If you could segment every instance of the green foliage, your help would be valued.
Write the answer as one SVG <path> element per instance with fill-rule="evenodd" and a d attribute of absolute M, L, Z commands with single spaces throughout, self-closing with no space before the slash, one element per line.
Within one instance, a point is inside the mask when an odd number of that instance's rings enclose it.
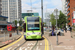
<path fill-rule="evenodd" d="M 55 26 L 56 24 L 56 20 L 54 14 L 53 16 L 53 12 L 50 16 L 50 21 L 52 24 L 52 26 Z"/>
<path fill-rule="evenodd" d="M 20 27 L 21 26 L 23 22 L 22 21 L 21 19 L 19 22 Z"/>
<path fill-rule="evenodd" d="M 17 20 L 13 21 L 13 24 L 14 22 L 17 27 Z"/>
<path fill-rule="evenodd" d="M 20 25 L 18 28 L 19 31 L 22 31 L 22 27 Z"/>
<path fill-rule="evenodd" d="M 60 13 L 58 21 L 58 27 L 62 28 L 66 26 L 67 21 L 66 17 L 68 16 L 65 16 L 60 10 Z"/>
<path fill-rule="evenodd" d="M 72 27 L 75 28 L 75 26 Z"/>
<path fill-rule="evenodd" d="M 75 31 L 75 29 L 72 30 Z"/>

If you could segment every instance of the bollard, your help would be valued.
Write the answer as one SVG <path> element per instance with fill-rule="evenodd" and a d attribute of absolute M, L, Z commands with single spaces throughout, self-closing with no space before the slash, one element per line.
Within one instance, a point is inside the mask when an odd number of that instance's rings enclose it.
<path fill-rule="evenodd" d="M 11 39 L 12 41 L 12 33 L 10 31 L 9 36 Z"/>

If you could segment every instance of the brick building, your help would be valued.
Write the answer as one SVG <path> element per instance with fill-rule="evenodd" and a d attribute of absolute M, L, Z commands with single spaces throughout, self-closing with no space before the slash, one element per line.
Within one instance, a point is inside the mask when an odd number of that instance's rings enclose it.
<path fill-rule="evenodd" d="M 68 22 L 69 20 L 68 25 L 71 26 L 72 26 L 73 22 L 72 24 L 73 15 L 73 11 L 75 11 L 75 0 L 67 0 L 67 7 L 68 9 L 67 10 Z"/>

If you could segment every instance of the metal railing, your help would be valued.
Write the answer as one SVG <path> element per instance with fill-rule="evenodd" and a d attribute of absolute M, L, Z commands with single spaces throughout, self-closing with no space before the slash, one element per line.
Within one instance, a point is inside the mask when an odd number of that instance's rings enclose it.
<path fill-rule="evenodd" d="M 0 47 L 4 45 L 12 42 L 16 40 L 20 37 L 21 37 L 21 35 L 20 31 L 17 35 L 17 31 L 12 31 L 10 32 L 6 30 L 2 30 L 4 31 L 0 31 Z"/>

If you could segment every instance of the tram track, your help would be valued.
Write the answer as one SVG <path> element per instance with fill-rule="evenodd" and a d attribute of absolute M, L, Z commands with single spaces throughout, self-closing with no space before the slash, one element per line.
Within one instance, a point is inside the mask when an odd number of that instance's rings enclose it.
<path fill-rule="evenodd" d="M 31 40 L 27 41 L 26 41 L 20 45 L 16 48 L 13 50 L 16 50 L 23 46 L 24 45 L 28 42 L 30 41 L 31 42 L 33 40 L 29 41 Z M 38 39 L 35 44 L 32 48 L 31 50 L 35 50 L 33 49 L 37 46 L 38 42 Z"/>
<path fill-rule="evenodd" d="M 21 44 L 21 45 L 14 49 L 15 50 L 16 50 L 21 47 L 21 46 L 27 42 L 26 40 L 25 42 Z"/>
<path fill-rule="evenodd" d="M 31 50 L 35 50 L 34 49 L 37 45 L 38 43 L 38 39 L 36 43 Z"/>

